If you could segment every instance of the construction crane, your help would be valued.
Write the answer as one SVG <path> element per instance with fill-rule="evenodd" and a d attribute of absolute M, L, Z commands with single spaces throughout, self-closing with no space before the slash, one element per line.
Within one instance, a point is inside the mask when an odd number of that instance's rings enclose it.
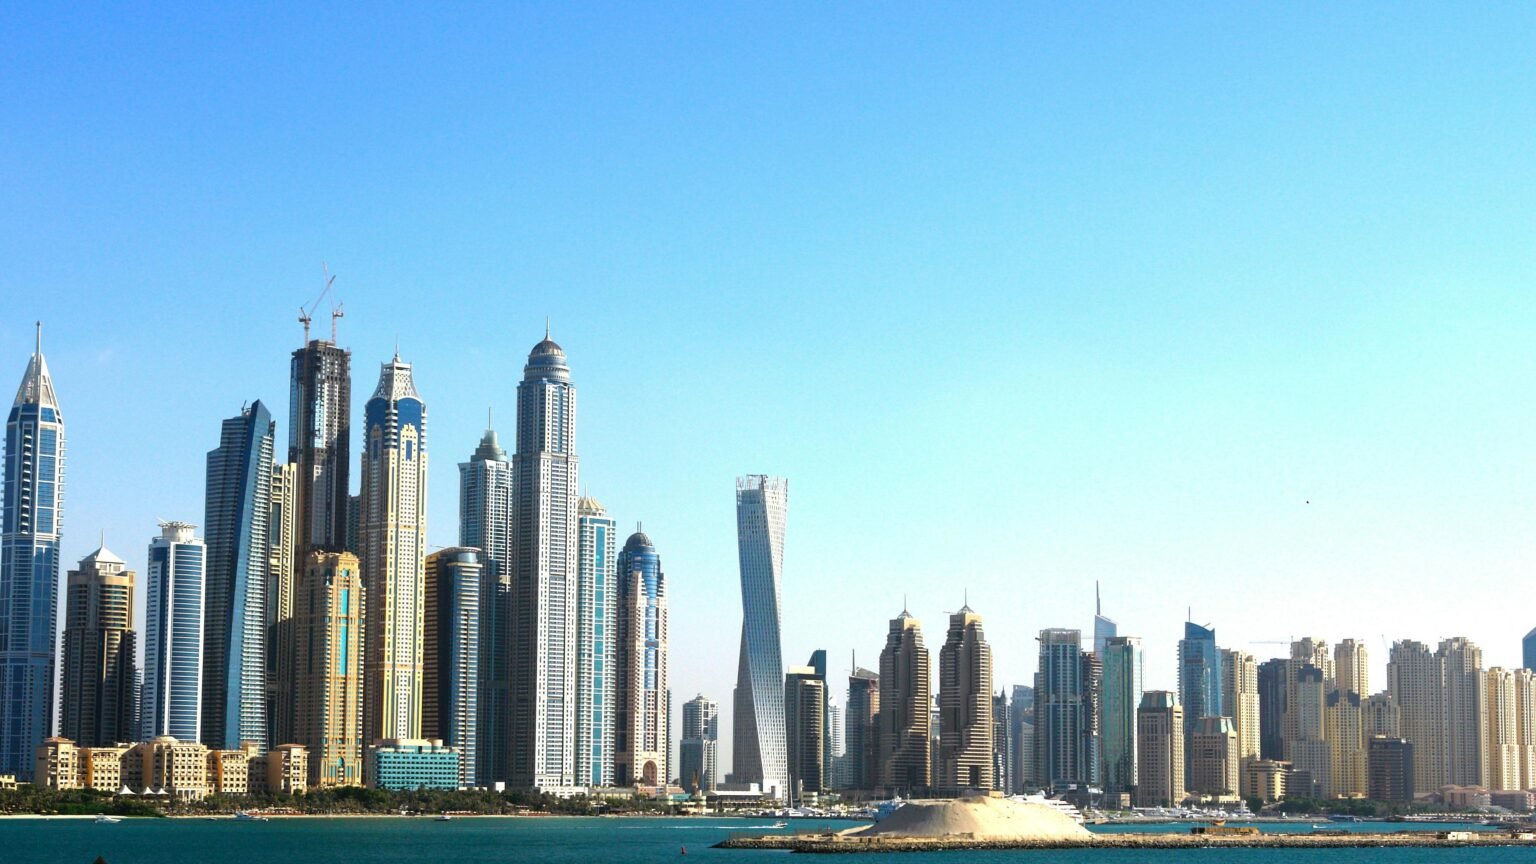
<path fill-rule="evenodd" d="M 322 291 L 308 307 L 301 306 L 300 311 L 299 322 L 304 326 L 304 345 L 309 344 L 310 327 L 312 320 L 312 314 L 330 291 L 336 277 L 328 273 L 328 265 L 323 262 L 322 266 L 325 277 L 325 283 Z M 340 302 L 331 308 L 332 330 L 332 343 L 336 341 L 336 320 L 344 315 Z"/>

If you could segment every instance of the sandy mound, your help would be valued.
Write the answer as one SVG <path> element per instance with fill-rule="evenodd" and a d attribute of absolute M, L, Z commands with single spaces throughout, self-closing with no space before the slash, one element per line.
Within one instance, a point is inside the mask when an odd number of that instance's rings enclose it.
<path fill-rule="evenodd" d="M 1091 837 L 1090 833 L 1067 816 L 1048 806 L 1015 800 L 977 796 L 963 799 L 911 801 L 880 822 L 845 834 L 851 837 L 919 838 L 965 837 L 980 840 L 1077 840 Z"/>

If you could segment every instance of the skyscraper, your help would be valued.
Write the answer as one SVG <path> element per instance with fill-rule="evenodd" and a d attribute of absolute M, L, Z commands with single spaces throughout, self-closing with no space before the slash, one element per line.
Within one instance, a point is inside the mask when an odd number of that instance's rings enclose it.
<path fill-rule="evenodd" d="M 13 774 L 25 782 L 33 776 L 35 747 L 47 737 L 52 724 L 59 575 L 59 544 L 64 496 L 65 428 L 41 345 L 41 327 L 38 323 L 36 348 L 28 363 L 8 417 L 5 441 L 3 495 L 0 505 L 0 623 L 0 699 L 0 774 Z"/>
<path fill-rule="evenodd" d="M 879 688 L 879 714 L 876 738 L 879 749 L 879 785 L 909 796 L 932 785 L 930 738 L 932 720 L 929 651 L 924 647 L 920 622 L 904 609 L 898 617 L 891 620 L 885 645 L 880 656 Z"/>
<path fill-rule="evenodd" d="M 1036 773 L 1034 688 L 1027 685 L 1013 685 L 1010 702 L 1010 723 L 1009 727 L 1010 747 L 1013 762 L 1010 772 L 1012 785 L 1008 791 L 1014 794 L 1022 794 L 1037 784 Z"/>
<path fill-rule="evenodd" d="M 1220 797 L 1237 797 L 1240 784 L 1240 764 L 1236 732 L 1231 717 L 1202 717 L 1189 735 L 1191 752 L 1189 759 L 1191 770 L 1188 781 L 1189 792 Z"/>
<path fill-rule="evenodd" d="M 1012 737 L 1010 733 L 1010 721 L 1008 697 L 1005 691 L 999 690 L 992 698 L 993 754 L 993 790 L 1006 794 L 1012 787 Z"/>
<path fill-rule="evenodd" d="M 517 787 L 558 788 L 575 784 L 576 672 L 578 513 L 578 461 L 575 445 L 576 397 L 564 351 L 547 336 L 532 349 L 518 388 L 516 451 L 513 462 L 515 496 L 512 544 L 513 562 L 512 683 L 513 687 L 511 783 Z"/>
<path fill-rule="evenodd" d="M 1214 630 L 1186 621 L 1184 638 L 1179 643 L 1179 692 L 1186 732 L 1192 730 L 1199 719 L 1208 716 L 1223 716 L 1221 655 L 1217 647 Z"/>
<path fill-rule="evenodd" d="M 137 736 L 138 676 L 134 622 L 135 573 L 103 545 L 80 562 L 79 569 L 67 573 L 65 627 L 63 638 L 60 735 L 83 747 L 100 747 L 133 740 Z"/>
<path fill-rule="evenodd" d="M 627 668 L 616 664 L 620 637 L 619 630 L 626 622 L 620 618 L 620 593 L 617 580 L 616 523 L 597 500 L 585 495 L 578 501 L 578 575 L 576 663 L 577 704 L 575 762 L 576 780 L 579 785 L 609 786 L 615 783 L 615 712 L 623 712 L 623 704 L 616 702 L 617 683 Z"/>
<path fill-rule="evenodd" d="M 739 563 L 743 614 L 737 684 L 734 693 L 733 763 L 736 782 L 758 782 L 766 796 L 783 799 L 788 793 L 783 671 L 781 644 L 780 588 L 787 512 L 788 480 L 756 474 L 738 478 L 736 488 Z"/>
<path fill-rule="evenodd" d="M 1427 645 L 1410 639 L 1392 643 L 1388 668 L 1388 692 L 1399 707 L 1402 736 L 1412 744 L 1415 792 L 1421 794 L 1436 792 L 1447 782 L 1445 724 L 1445 669 L 1443 659 L 1430 651 Z"/>
<path fill-rule="evenodd" d="M 1073 629 L 1048 629 L 1040 631 L 1038 669 L 1035 680 L 1035 780 L 1042 786 L 1062 788 L 1072 784 L 1088 783 L 1090 773 L 1084 748 L 1089 708 L 1083 673 L 1080 631 Z"/>
<path fill-rule="evenodd" d="M 1326 681 L 1323 670 L 1301 660 L 1292 660 L 1293 688 L 1287 699 L 1294 728 L 1294 735 L 1286 741 L 1286 754 L 1294 769 L 1290 788 L 1304 797 L 1329 797 L 1332 789 L 1332 749 L 1326 738 Z"/>
<path fill-rule="evenodd" d="M 145 663 L 141 713 L 142 737 L 145 741 L 165 734 L 190 743 L 200 741 L 206 554 L 204 542 L 194 536 L 194 526 L 180 522 L 164 522 L 161 535 L 151 542 L 148 555 Z"/>
<path fill-rule="evenodd" d="M 1117 624 L 1114 620 L 1103 615 L 1098 583 L 1095 582 L 1095 609 L 1093 639 L 1093 650 L 1095 654 L 1101 657 L 1108 640 L 1118 635 Z"/>
<path fill-rule="evenodd" d="M 1258 665 L 1256 676 L 1259 696 L 1260 758 L 1267 760 L 1284 760 L 1284 718 L 1286 714 L 1288 661 L 1282 658 L 1275 658 Z"/>
<path fill-rule="evenodd" d="M 985 638 L 981 616 L 967 605 L 951 615 L 945 643 L 941 648 L 939 665 L 940 743 L 937 786 L 991 791 L 994 782 L 992 704 L 992 651 Z"/>
<path fill-rule="evenodd" d="M 1522 641 L 1522 666 L 1527 669 L 1536 670 L 1536 628 L 1526 634 Z"/>
<path fill-rule="evenodd" d="M 1331 775 L 1329 789 L 1332 795 L 1352 797 L 1365 796 L 1367 789 L 1367 758 L 1363 728 L 1363 714 L 1360 695 L 1355 691 L 1335 688 L 1326 697 L 1324 736 L 1329 744 Z M 1341 674 L 1335 679 L 1336 683 L 1344 679 Z M 1342 674 L 1342 667 L 1335 668 Z"/>
<path fill-rule="evenodd" d="M 825 788 L 824 765 L 826 681 L 812 666 L 794 666 L 785 671 L 786 750 L 789 786 L 789 803 L 793 806 L 815 805 Z"/>
<path fill-rule="evenodd" d="M 361 737 L 363 587 L 358 559 L 349 552 L 310 552 L 300 575 L 295 595 L 294 636 L 294 739 L 307 748 L 310 786 L 318 787 L 344 785 L 357 786 L 363 782 L 363 745 Z"/>
<path fill-rule="evenodd" d="M 481 576 L 478 720 L 476 741 L 477 783 L 486 786 L 510 779 L 512 694 L 511 687 L 512 640 L 512 551 L 511 542 L 514 489 L 512 465 L 489 425 L 469 461 L 460 463 L 459 546 L 481 550 L 482 570 Z"/>
<path fill-rule="evenodd" d="M 1488 761 L 1486 680 L 1483 669 L 1481 650 L 1466 638 L 1443 639 L 1436 653 L 1443 660 L 1447 783 L 1462 786 L 1486 786 Z"/>
<path fill-rule="evenodd" d="M 874 789 L 879 783 L 879 752 L 877 744 L 877 729 L 880 711 L 880 685 L 878 673 L 858 667 L 855 661 L 849 676 L 845 716 L 846 783 L 849 789 Z"/>
<path fill-rule="evenodd" d="M 237 749 L 243 741 L 266 742 L 266 649 L 268 574 L 271 556 L 272 472 L 275 425 L 266 407 L 259 400 L 243 408 L 240 415 L 223 421 L 219 446 L 207 454 L 204 533 L 207 549 L 203 647 L 202 742 L 214 749 Z"/>
<path fill-rule="evenodd" d="M 478 549 L 455 547 L 436 551 L 424 561 L 425 578 L 423 704 L 423 738 L 440 740 L 447 746 L 458 749 L 460 756 L 459 786 L 475 786 L 477 745 L 479 633 L 482 566 Z"/>
<path fill-rule="evenodd" d="M 1177 807 L 1185 797 L 1184 719 L 1175 693 L 1164 691 L 1146 691 L 1138 710 L 1138 768 L 1139 782 L 1135 795 L 1136 807 Z"/>
<path fill-rule="evenodd" d="M 666 691 L 668 687 L 668 616 L 666 579 L 657 551 L 647 535 L 637 530 L 626 542 L 617 562 L 618 611 L 616 616 L 615 781 L 621 785 L 663 786 L 669 778 Z"/>
<path fill-rule="evenodd" d="M 365 406 L 360 504 L 365 608 L 364 613 L 363 741 L 365 748 L 382 739 L 421 739 L 424 632 L 424 566 L 428 464 L 426 408 L 413 383 L 412 368 L 397 356 L 382 365 L 378 387 Z"/>
<path fill-rule="evenodd" d="M 713 791 L 718 781 L 717 743 L 718 739 L 718 705 L 700 694 L 682 705 L 681 731 L 682 735 L 679 749 L 680 781 L 685 791 L 692 793 Z"/>
<path fill-rule="evenodd" d="M 1136 715 L 1143 690 L 1143 662 L 1140 640 L 1135 637 L 1114 636 L 1107 639 L 1102 656 L 1103 673 L 1100 699 L 1102 722 L 1101 734 L 1103 767 L 1101 779 L 1105 793 L 1122 794 L 1132 791 L 1137 786 Z"/>
<path fill-rule="evenodd" d="M 1332 688 L 1344 693 L 1354 692 L 1363 698 L 1369 695 L 1369 657 L 1367 648 L 1363 641 L 1345 638 L 1334 648 L 1334 682 Z"/>
<path fill-rule="evenodd" d="M 266 683 L 267 743 L 270 748 L 294 742 L 293 719 L 293 628 L 294 602 L 299 580 L 299 558 L 296 546 L 299 520 L 297 510 L 297 466 L 292 463 L 272 465 L 270 514 L 268 519 L 270 547 L 266 605 Z"/>
<path fill-rule="evenodd" d="M 1242 767 L 1246 762 L 1260 758 L 1262 726 L 1258 680 L 1258 666 L 1252 654 L 1238 650 L 1223 650 L 1221 654 L 1223 673 L 1223 706 L 1226 716 L 1231 717 L 1236 737 L 1237 757 L 1239 764 L 1239 777 L 1247 776 Z M 1246 791 L 1242 794 L 1252 795 L 1256 793 Z"/>
<path fill-rule="evenodd" d="M 350 352 L 337 347 L 335 342 L 315 339 L 292 354 L 290 383 L 289 462 L 295 464 L 297 476 L 295 492 L 297 535 L 295 539 L 296 572 L 301 572 L 310 550 L 341 551 L 346 544 L 349 481 L 350 397 Z"/>

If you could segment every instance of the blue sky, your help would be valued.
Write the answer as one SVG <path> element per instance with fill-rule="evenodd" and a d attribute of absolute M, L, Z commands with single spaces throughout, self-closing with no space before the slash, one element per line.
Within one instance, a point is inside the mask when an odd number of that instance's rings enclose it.
<path fill-rule="evenodd" d="M 456 473 L 494 408 L 506 437 L 523 360 L 549 316 L 578 382 L 583 483 L 624 524 L 643 519 L 670 576 L 675 700 L 701 690 L 729 706 L 739 623 L 732 494 L 736 474 L 767 471 L 791 478 L 784 639 L 791 664 L 818 648 L 873 660 L 904 593 L 935 649 L 966 588 L 995 645 L 999 686 L 1028 681 L 1040 627 L 1090 625 L 1094 579 L 1124 631 L 1146 638 L 1148 686 L 1174 686 L 1174 649 L 1188 605 L 1231 648 L 1310 634 L 1366 639 L 1380 689 L 1389 639 L 1470 635 L 1492 665 L 1518 663 L 1518 638 L 1536 622 L 1521 598 L 1532 562 L 1534 271 L 1536 13 L 1517 4 L 1079 5 L 794 3 L 399 7 L 10 7 L 0 37 L 0 357 L 21 374 L 37 317 L 70 429 L 65 558 L 78 561 L 98 537 L 140 569 L 156 518 L 201 520 L 204 459 L 222 419 L 259 397 L 286 421 L 287 357 L 301 340 L 296 309 L 319 293 L 322 260 L 337 274 L 359 412 L 397 338 L 429 407 L 432 544 L 456 541 Z"/>

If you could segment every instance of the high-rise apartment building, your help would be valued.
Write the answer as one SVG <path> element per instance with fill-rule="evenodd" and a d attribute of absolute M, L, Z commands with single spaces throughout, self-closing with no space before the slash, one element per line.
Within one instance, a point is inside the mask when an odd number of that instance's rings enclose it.
<path fill-rule="evenodd" d="M 295 496 L 297 535 L 295 539 L 296 573 L 301 573 L 310 550 L 340 551 L 346 546 L 350 459 L 350 352 L 339 348 L 333 341 L 315 339 L 293 353 L 290 372 L 289 462 L 296 466 Z"/>
<path fill-rule="evenodd" d="M 578 575 L 576 661 L 577 706 L 575 763 L 576 779 L 580 785 L 607 786 L 615 784 L 616 744 L 616 715 L 625 711 L 616 698 L 618 680 L 626 670 L 617 663 L 620 635 L 625 623 L 621 617 L 616 548 L 618 535 L 616 523 L 597 500 L 584 495 L 578 502 Z M 642 650 L 654 651 L 654 646 Z"/>
<path fill-rule="evenodd" d="M 937 786 L 990 791 L 994 784 L 994 732 L 992 720 L 992 650 L 985 638 L 981 616 L 966 605 L 950 616 L 946 641 L 940 650 L 939 667 L 940 741 Z"/>
<path fill-rule="evenodd" d="M 514 478 L 512 596 L 512 737 L 511 780 L 514 786 L 542 788 L 571 787 L 575 782 L 578 511 L 578 459 L 575 446 L 576 396 L 565 352 L 547 336 L 532 348 L 517 390 L 517 431 L 513 470 Z"/>
<path fill-rule="evenodd" d="M 760 475 L 751 475 L 737 479 L 736 492 L 739 565 L 743 614 L 737 684 L 734 693 L 733 774 L 737 782 L 759 783 L 765 795 L 783 799 L 788 793 L 786 739 L 781 631 L 780 594 L 788 492 L 788 480 Z"/>
<path fill-rule="evenodd" d="M 1522 790 L 1521 757 L 1518 732 L 1519 724 L 1515 678 L 1511 671 L 1500 667 L 1495 667 L 1485 671 L 1486 721 L 1485 737 L 1487 742 L 1488 766 L 1487 786 L 1492 790 Z"/>
<path fill-rule="evenodd" d="M 684 790 L 690 793 L 707 793 L 714 790 L 719 781 L 717 752 L 718 734 L 718 704 L 700 694 L 682 705 L 681 738 L 679 749 L 679 779 Z"/>
<path fill-rule="evenodd" d="M 880 657 L 879 688 L 879 719 L 875 737 L 879 748 L 879 786 L 908 795 L 932 785 L 930 740 L 932 720 L 929 651 L 924 647 L 920 622 L 903 608 L 902 613 L 890 622 L 886 643 Z"/>
<path fill-rule="evenodd" d="M 65 622 L 61 662 L 62 673 L 60 734 L 83 747 L 101 747 L 134 740 L 138 733 L 138 672 L 134 621 L 135 573 L 103 545 L 80 562 L 78 569 L 67 574 Z"/>
<path fill-rule="evenodd" d="M 1257 677 L 1259 700 L 1260 754 L 1262 759 L 1276 761 L 1284 759 L 1285 722 L 1289 660 L 1275 658 L 1258 665 Z"/>
<path fill-rule="evenodd" d="M 443 745 L 457 750 L 460 756 L 459 787 L 475 786 L 478 739 L 476 723 L 478 718 L 481 578 L 484 572 L 479 549 L 455 547 L 432 552 L 424 562 L 425 577 L 423 702 L 423 731 L 425 739 L 441 741 Z"/>
<path fill-rule="evenodd" d="M 1238 650 L 1222 650 L 1223 684 L 1222 703 L 1227 716 L 1231 717 L 1237 738 L 1237 749 L 1241 777 L 1241 764 L 1260 757 L 1262 727 L 1258 681 L 1258 666 L 1252 654 Z"/>
<path fill-rule="evenodd" d="M 1034 779 L 1040 786 L 1060 788 L 1073 784 L 1086 784 L 1090 778 L 1089 755 L 1085 750 L 1088 735 L 1090 706 L 1085 683 L 1080 631 L 1073 629 L 1045 629 L 1039 633 L 1039 657 L 1034 689 L 1035 731 L 1035 752 Z"/>
<path fill-rule="evenodd" d="M 794 666 L 786 670 L 785 683 L 786 748 L 789 784 L 789 803 L 793 806 L 810 806 L 816 804 L 825 788 L 824 765 L 825 723 L 825 680 L 812 666 Z"/>
<path fill-rule="evenodd" d="M 512 466 L 490 423 L 469 461 L 459 463 L 459 546 L 480 549 L 482 563 L 480 609 L 479 683 L 476 762 L 477 784 L 485 786 L 510 780 L 512 692 L 511 688 L 512 638 L 512 547 L 514 486 Z"/>
<path fill-rule="evenodd" d="M 1099 655 L 1093 652 L 1085 652 L 1081 655 L 1084 704 L 1081 755 L 1084 767 L 1084 782 L 1091 787 L 1101 787 L 1100 771 L 1102 766 L 1101 714 L 1102 663 Z"/>
<path fill-rule="evenodd" d="M 1413 744 L 1415 794 L 1436 793 L 1447 782 L 1445 725 L 1446 719 L 1445 690 L 1445 666 L 1443 658 L 1435 654 L 1423 643 L 1409 640 L 1392 643 L 1388 668 L 1388 691 L 1400 712 L 1402 737 Z"/>
<path fill-rule="evenodd" d="M 1341 641 L 1334 649 L 1334 681 L 1331 690 L 1337 690 L 1343 693 L 1355 692 L 1363 699 L 1371 692 L 1369 686 L 1369 658 L 1367 649 L 1363 641 L 1348 638 Z"/>
<path fill-rule="evenodd" d="M 1009 710 L 1006 692 L 999 690 L 992 699 L 993 755 L 993 790 L 1005 794 L 1012 788 L 1012 760 Z"/>
<path fill-rule="evenodd" d="M 1411 804 L 1414 799 L 1415 780 L 1414 751 L 1413 745 L 1407 739 L 1384 736 L 1373 736 L 1368 740 L 1367 753 L 1367 796 L 1371 800 Z"/>
<path fill-rule="evenodd" d="M 1362 724 L 1364 737 L 1368 739 L 1375 736 L 1394 738 L 1401 737 L 1401 711 L 1390 693 L 1383 691 L 1362 699 L 1361 707 L 1363 716 Z"/>
<path fill-rule="evenodd" d="M 1327 703 L 1324 672 L 1316 666 L 1293 659 L 1291 669 L 1292 686 L 1288 700 L 1294 735 L 1286 740 L 1287 759 L 1294 765 L 1290 789 L 1307 797 L 1329 797 L 1332 783 L 1332 750 L 1325 736 Z"/>
<path fill-rule="evenodd" d="M 1199 720 L 1189 735 L 1191 753 L 1188 759 L 1191 769 L 1187 783 L 1189 792 L 1219 798 L 1236 797 L 1239 793 L 1241 770 L 1237 732 L 1230 717 L 1204 717 Z"/>
<path fill-rule="evenodd" d="M 269 748 L 293 741 L 293 681 L 293 602 L 298 589 L 299 559 L 296 548 L 298 531 L 297 490 L 297 466 L 291 463 L 273 464 L 270 488 L 269 534 L 270 552 L 268 561 L 266 611 L 266 703 L 267 729 L 265 739 Z"/>
<path fill-rule="evenodd" d="M 1137 807 L 1171 807 L 1180 805 L 1186 796 L 1184 743 L 1185 737 L 1182 709 L 1174 693 L 1167 691 L 1146 691 L 1137 712 L 1139 782 L 1134 798 Z"/>
<path fill-rule="evenodd" d="M 1214 629 L 1198 625 L 1191 621 L 1185 623 L 1185 635 L 1178 645 L 1180 702 L 1184 715 L 1186 732 L 1192 730 L 1200 718 L 1210 716 L 1223 716 L 1221 654 L 1217 647 Z"/>
<path fill-rule="evenodd" d="M 362 577 L 364 581 L 363 740 L 365 748 L 380 740 L 417 740 L 422 738 L 426 509 L 428 471 L 427 410 L 413 383 L 412 368 L 397 355 L 381 366 L 379 384 L 364 408 L 360 500 Z"/>
<path fill-rule="evenodd" d="M 1334 689 L 1326 696 L 1324 736 L 1330 748 L 1330 791 L 1332 795 L 1342 797 L 1362 797 L 1367 792 L 1367 758 L 1363 725 L 1364 716 L 1360 694 L 1353 690 Z M 1336 683 L 1344 680 L 1344 666 L 1336 666 L 1337 674 Z"/>
<path fill-rule="evenodd" d="M 1524 667 L 1512 671 L 1515 694 L 1517 752 L 1520 762 L 1520 789 L 1536 789 L 1536 673 Z"/>
<path fill-rule="evenodd" d="M 36 347 L 29 360 L 7 420 L 0 505 L 0 695 L 0 772 L 28 781 L 35 770 L 34 750 L 48 735 L 54 715 L 55 657 L 60 566 L 59 551 L 65 483 L 65 428 L 46 361 L 41 350 L 41 327 L 38 323 Z"/>
<path fill-rule="evenodd" d="M 194 536 L 194 526 L 180 522 L 161 522 L 162 533 L 149 546 L 147 574 L 145 667 L 141 705 L 142 741 L 168 735 L 184 742 L 200 742 L 206 552 L 204 542 Z"/>
<path fill-rule="evenodd" d="M 667 585 L 659 554 L 648 536 L 638 530 L 627 539 L 617 561 L 618 612 L 616 616 L 615 781 L 621 785 L 657 786 L 666 784 L 670 777 L 668 758 L 668 610 Z"/>
<path fill-rule="evenodd" d="M 1444 671 L 1446 764 L 1446 783 L 1462 786 L 1486 786 L 1488 759 L 1487 738 L 1487 700 L 1481 650 L 1466 638 L 1453 638 L 1441 641 L 1436 654 L 1442 659 Z"/>
<path fill-rule="evenodd" d="M 202 742 L 213 749 L 236 750 L 244 740 L 265 743 L 267 734 L 267 628 L 268 572 L 272 556 L 271 532 L 273 463 L 276 426 L 266 406 L 258 400 L 222 423 L 219 446 L 207 453 L 204 532 L 207 552 L 203 647 Z"/>
<path fill-rule="evenodd" d="M 310 552 L 299 577 L 294 600 L 294 738 L 308 750 L 309 784 L 314 787 L 362 784 L 364 759 L 362 728 L 363 585 L 358 558 L 350 552 Z"/>
<path fill-rule="evenodd" d="M 849 789 L 867 790 L 876 788 L 880 783 L 877 733 L 880 711 L 880 685 L 878 673 L 858 667 L 855 660 L 849 677 L 845 717 L 846 782 Z"/>
<path fill-rule="evenodd" d="M 1115 636 L 1107 639 L 1101 656 L 1103 669 L 1100 701 L 1102 754 L 1101 780 L 1106 794 L 1123 794 L 1132 791 L 1138 785 L 1137 762 L 1137 713 L 1143 690 L 1143 657 L 1139 638 Z"/>

